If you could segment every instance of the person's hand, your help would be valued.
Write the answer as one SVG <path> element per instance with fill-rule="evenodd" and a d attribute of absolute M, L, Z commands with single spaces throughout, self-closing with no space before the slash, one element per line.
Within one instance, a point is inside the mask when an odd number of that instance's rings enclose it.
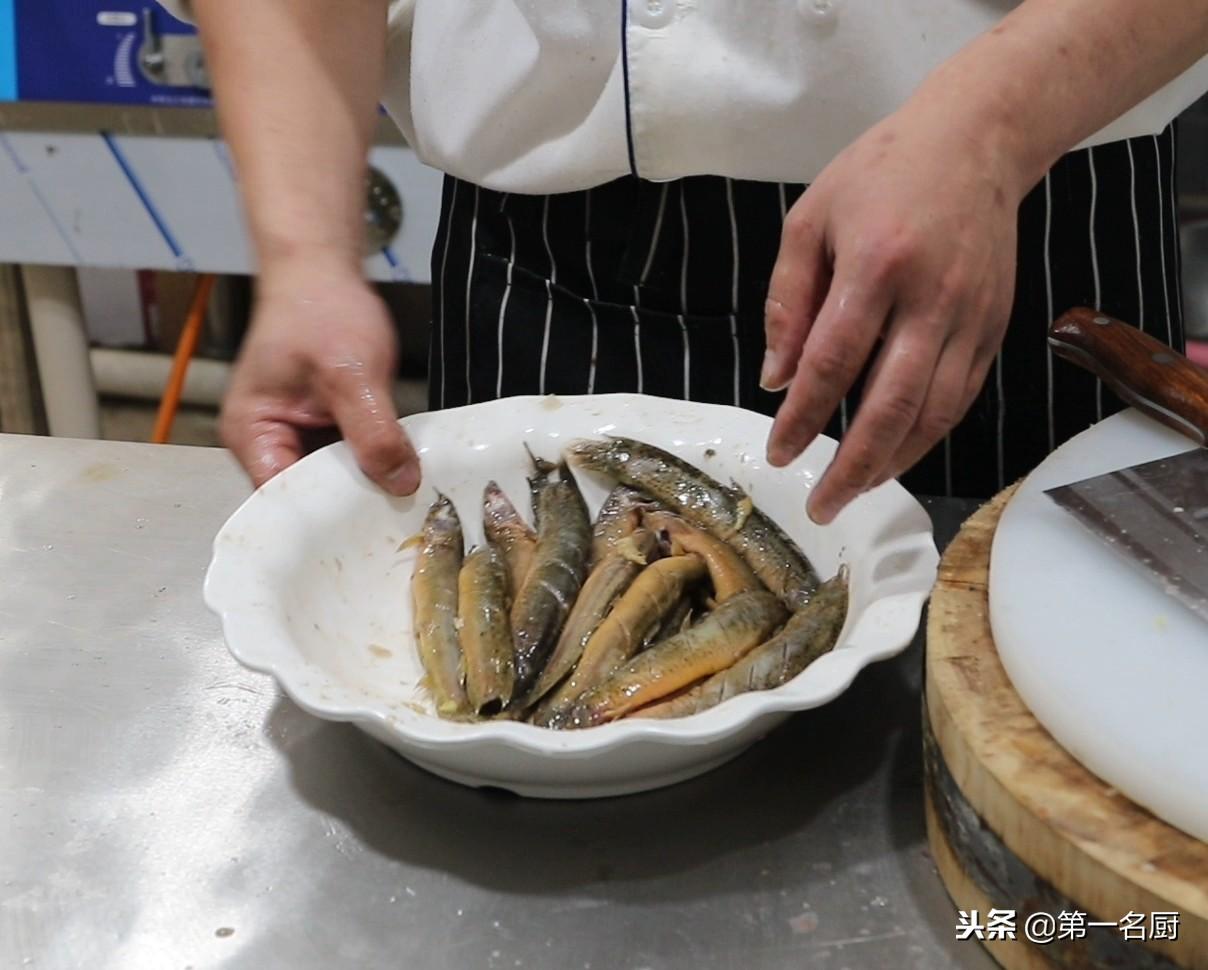
<path fill-rule="evenodd" d="M 223 440 L 258 487 L 305 454 L 305 440 L 311 432 L 336 426 L 350 446 L 365 474 L 392 495 L 414 493 L 421 479 L 418 456 L 399 424 L 391 393 L 398 345 L 387 309 L 355 271 L 329 271 L 310 265 L 262 277 L 252 322 L 224 402 L 220 426 Z"/>
<path fill-rule="evenodd" d="M 810 496 L 807 513 L 818 523 L 828 523 L 851 499 L 912 467 L 960 420 L 981 388 L 1004 336 L 1014 291 L 1018 207 L 1026 188 L 991 126 L 960 130 L 952 104 L 910 104 L 872 129 L 837 156 L 788 213 L 768 295 L 766 326 L 768 352 L 760 384 L 769 389 L 789 388 L 768 440 L 768 462 L 781 467 L 799 455 L 825 426 L 875 350 L 876 354 L 860 406 L 833 461 Z"/>

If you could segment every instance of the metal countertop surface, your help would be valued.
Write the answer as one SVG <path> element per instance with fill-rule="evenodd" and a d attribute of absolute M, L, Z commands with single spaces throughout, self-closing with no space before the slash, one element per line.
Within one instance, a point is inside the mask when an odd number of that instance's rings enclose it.
<path fill-rule="evenodd" d="M 927 853 L 923 815 L 920 726 L 921 636 L 899 658 L 869 667 L 837 701 L 794 717 L 739 758 L 703 777 L 655 792 L 601 801 L 541 802 L 467 789 L 425 774 L 352 726 L 315 720 L 282 696 L 269 677 L 246 671 L 230 658 L 199 593 L 212 537 L 249 490 L 229 456 L 222 451 L 0 435 L 0 967 L 106 970 L 255 970 L 394 966 L 430 970 L 524 967 L 533 970 L 741 970 L 817 967 L 833 970 L 987 970 L 995 965 L 975 942 L 955 942 L 956 914 Z M 942 546 L 976 503 L 928 500 Z"/>

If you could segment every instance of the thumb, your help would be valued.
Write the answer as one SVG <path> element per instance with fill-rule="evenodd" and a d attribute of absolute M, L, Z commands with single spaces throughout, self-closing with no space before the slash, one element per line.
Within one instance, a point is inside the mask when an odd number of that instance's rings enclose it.
<path fill-rule="evenodd" d="M 328 382 L 328 407 L 366 476 L 392 495 L 400 496 L 412 494 L 420 485 L 420 469 L 418 456 L 411 442 L 398 422 L 387 377 L 383 375 L 370 376 L 362 365 L 339 367 L 332 373 Z"/>

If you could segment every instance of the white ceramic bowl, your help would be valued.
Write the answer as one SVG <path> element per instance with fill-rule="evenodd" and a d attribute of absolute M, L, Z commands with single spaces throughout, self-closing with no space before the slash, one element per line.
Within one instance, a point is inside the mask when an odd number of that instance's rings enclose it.
<path fill-rule="evenodd" d="M 824 704 L 845 690 L 862 666 L 900 652 L 912 639 L 939 563 L 928 515 L 900 485 L 892 481 L 859 498 L 828 528 L 815 527 L 803 513 L 806 494 L 835 451 L 835 441 L 821 438 L 787 469 L 773 469 L 762 458 L 771 420 L 745 410 L 635 395 L 603 395 L 587 397 L 523 397 L 408 417 L 403 423 L 422 456 L 425 482 L 416 496 L 394 500 L 362 477 L 348 448 L 341 442 L 310 455 L 260 489 L 235 512 L 218 534 L 205 584 L 206 604 L 220 616 L 230 651 L 246 667 L 271 674 L 294 701 L 319 718 L 354 723 L 415 763 L 439 775 L 473 786 L 499 786 L 528 796 L 595 797 L 644 790 L 684 780 L 732 758 L 794 712 Z M 744 694 L 699 714 L 675 720 L 624 720 L 580 731 L 555 731 L 515 722 L 457 723 L 438 719 L 418 683 L 422 671 L 413 639 L 410 586 L 415 549 L 399 550 L 402 541 L 418 531 L 435 487 L 452 497 L 461 515 L 467 546 L 482 540 L 481 492 L 492 478 L 527 512 L 527 443 L 537 455 L 553 459 L 568 439 L 607 433 L 630 435 L 668 449 L 725 481 L 732 478 L 797 541 L 824 578 L 845 561 L 851 568 L 851 604 L 840 643 L 792 681 L 774 690 Z M 581 474 L 577 477 L 593 517 L 610 484 Z"/>

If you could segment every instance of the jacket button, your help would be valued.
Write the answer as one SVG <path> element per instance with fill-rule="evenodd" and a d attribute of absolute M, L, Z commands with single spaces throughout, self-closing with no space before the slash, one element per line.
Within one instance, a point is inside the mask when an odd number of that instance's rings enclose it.
<path fill-rule="evenodd" d="M 675 0 L 636 0 L 630 7 L 634 19 L 638 24 L 649 29 L 659 29 L 667 26 L 673 21 L 675 14 Z"/>
<path fill-rule="evenodd" d="M 833 23 L 837 19 L 839 0 L 798 0 L 798 8 L 801 15 L 821 25 Z"/>

